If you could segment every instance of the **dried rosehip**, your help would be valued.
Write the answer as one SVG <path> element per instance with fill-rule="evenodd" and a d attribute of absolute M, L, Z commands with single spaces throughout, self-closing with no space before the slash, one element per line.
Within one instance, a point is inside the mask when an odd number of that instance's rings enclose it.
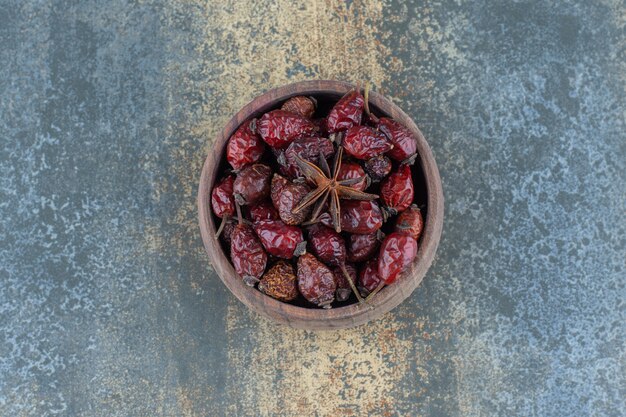
<path fill-rule="evenodd" d="M 305 250 L 306 246 L 301 229 L 299 227 L 287 225 L 279 220 L 263 220 L 254 223 L 253 227 L 263 246 L 269 254 L 281 258 L 290 259 L 301 254 Z"/>
<path fill-rule="evenodd" d="M 336 297 L 337 301 L 346 301 L 349 297 L 352 291 L 349 283 L 341 266 L 337 266 L 332 270 L 337 287 L 336 292 Z M 352 284 L 356 285 L 358 278 L 357 269 L 351 264 L 345 264 L 344 266 L 345 270 L 348 274 L 352 280 Z"/>
<path fill-rule="evenodd" d="M 326 120 L 326 131 L 329 133 L 336 133 L 340 131 L 344 131 L 354 126 L 360 125 L 364 106 L 364 99 L 358 90 L 353 90 L 344 95 L 333 107 L 329 113 Z"/>
<path fill-rule="evenodd" d="M 417 240 L 420 238 L 424 225 L 423 217 L 418 206 L 413 204 L 407 209 L 401 213 L 400 213 L 396 221 L 395 230 L 397 232 L 407 234 Z"/>
<path fill-rule="evenodd" d="M 318 306 L 330 309 L 330 305 L 334 300 L 336 285 L 333 274 L 328 267 L 318 260 L 311 254 L 307 253 L 299 257 L 297 264 L 298 289 L 305 299 Z"/>
<path fill-rule="evenodd" d="M 315 112 L 317 103 L 315 99 L 311 97 L 300 96 L 296 96 L 289 99 L 282 105 L 281 110 L 282 110 L 294 113 L 309 119 L 313 116 L 314 112 Z"/>
<path fill-rule="evenodd" d="M 343 264 L 346 259 L 346 249 L 344 239 L 335 230 L 320 224 L 315 224 L 309 228 L 308 235 L 309 237 L 308 242 L 313 253 L 323 262 L 332 266 L 337 266 Z"/>
<path fill-rule="evenodd" d="M 259 283 L 258 288 L 263 293 L 281 301 L 286 302 L 293 301 L 298 297 L 297 280 L 293 267 L 285 261 L 280 260 L 274 265 L 264 274 Z"/>
<path fill-rule="evenodd" d="M 257 131 L 263 140 L 272 147 L 277 148 L 285 148 L 295 139 L 300 136 L 309 135 L 315 132 L 317 128 L 310 120 L 297 114 L 282 110 L 273 110 L 263 115 L 257 124 Z"/>
<path fill-rule="evenodd" d="M 254 204 L 261 201 L 269 195 L 270 187 L 271 170 L 269 166 L 262 164 L 255 164 L 246 167 L 239 172 L 235 180 L 233 189 L 236 202 L 241 205 Z"/>
<path fill-rule="evenodd" d="M 214 214 L 219 218 L 232 217 L 235 213 L 235 201 L 233 195 L 233 188 L 235 177 L 230 174 L 228 177 L 224 178 L 213 188 L 212 193 L 211 203 Z"/>
<path fill-rule="evenodd" d="M 357 287 L 360 293 L 364 298 L 374 291 L 384 282 L 381 278 L 378 273 L 378 258 L 373 258 L 375 259 L 368 260 L 360 271 L 358 281 Z"/>
<path fill-rule="evenodd" d="M 342 144 L 347 153 L 358 159 L 366 160 L 385 153 L 394 147 L 389 141 L 384 134 L 366 126 L 354 126 L 347 131 Z"/>
<path fill-rule="evenodd" d="M 219 235 L 222 240 L 224 241 L 229 249 L 232 241 L 232 234 L 236 226 L 236 223 L 232 221 L 226 221 L 224 225 L 223 229 L 220 235 Z"/>
<path fill-rule="evenodd" d="M 380 278 L 384 280 L 386 284 L 390 284 L 394 282 L 398 276 L 416 257 L 418 247 L 417 242 L 413 237 L 402 233 L 394 232 L 386 237 L 382 244 L 379 252 L 378 271 Z"/>
<path fill-rule="evenodd" d="M 262 220 L 278 220 L 279 216 L 277 211 L 270 201 L 266 201 L 250 206 L 249 211 L 251 221 L 254 222 Z"/>
<path fill-rule="evenodd" d="M 271 181 L 271 189 L 270 194 L 272 203 L 277 210 L 279 206 L 279 199 L 283 188 L 290 183 L 287 179 L 282 176 L 278 174 L 274 174 Z"/>
<path fill-rule="evenodd" d="M 241 170 L 244 166 L 258 162 L 263 154 L 265 147 L 263 142 L 256 133 L 256 118 L 242 124 L 229 139 L 226 150 L 226 159 L 235 170 Z"/>
<path fill-rule="evenodd" d="M 283 187 L 278 198 L 278 212 L 281 220 L 288 225 L 297 225 L 303 222 L 307 218 L 311 211 L 310 208 L 294 213 L 293 209 L 298 206 L 301 200 L 309 193 L 310 189 L 307 185 L 303 184 L 289 183 Z"/>
<path fill-rule="evenodd" d="M 343 200 L 341 203 L 341 228 L 344 232 L 359 234 L 369 234 L 374 232 L 382 227 L 383 221 L 383 217 L 379 206 L 375 201 L 357 200 Z"/>
<path fill-rule="evenodd" d="M 368 187 L 369 183 L 368 178 L 365 172 L 361 166 L 357 163 L 353 162 L 343 162 L 339 169 L 339 172 L 337 178 L 338 181 L 344 180 L 362 178 L 362 180 L 357 183 L 349 186 L 361 191 L 363 191 Z"/>
<path fill-rule="evenodd" d="M 390 159 L 384 155 L 380 155 L 373 158 L 367 160 L 364 164 L 364 169 L 370 177 L 373 182 L 378 182 L 387 176 L 391 172 L 392 168 L 392 164 Z"/>
<path fill-rule="evenodd" d="M 393 173 L 381 183 L 380 197 L 387 210 L 394 214 L 404 211 L 411 205 L 414 197 L 414 188 L 410 168 L 407 164 L 402 164 L 397 171 Z"/>
<path fill-rule="evenodd" d="M 416 154 L 417 148 L 417 141 L 409 129 L 392 119 L 385 117 L 380 117 L 378 124 L 378 128 L 390 141 L 395 146 L 386 154 L 391 158 L 398 161 L 402 161 Z"/>
<path fill-rule="evenodd" d="M 347 259 L 351 262 L 362 262 L 371 258 L 376 252 L 380 244 L 380 237 L 382 234 L 380 230 L 373 233 L 365 234 L 351 234 L 347 241 Z"/>
<path fill-rule="evenodd" d="M 237 274 L 241 276 L 245 283 L 250 286 L 254 286 L 262 276 L 266 266 L 267 259 L 267 255 L 261 243 L 250 226 L 243 224 L 237 224 L 231 235 L 231 260 Z"/>
<path fill-rule="evenodd" d="M 281 158 L 279 156 L 278 161 L 281 166 L 280 168 L 282 173 L 292 178 L 302 177 L 302 173 L 297 164 L 296 159 L 296 155 L 305 160 L 316 163 L 319 160 L 320 152 L 327 158 L 333 155 L 335 151 L 333 144 L 329 139 L 311 136 L 295 139 L 288 147 Z"/>

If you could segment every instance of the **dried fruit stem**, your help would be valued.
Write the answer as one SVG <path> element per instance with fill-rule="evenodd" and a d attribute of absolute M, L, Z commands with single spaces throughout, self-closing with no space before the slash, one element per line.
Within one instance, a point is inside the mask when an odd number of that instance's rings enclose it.
<path fill-rule="evenodd" d="M 365 302 L 367 302 L 371 299 L 385 286 L 385 282 L 383 281 L 381 281 L 377 287 L 377 288 L 366 297 Z"/>
<path fill-rule="evenodd" d="M 229 216 L 224 216 L 221 220 L 220 226 L 219 227 L 215 235 L 216 240 L 219 237 L 223 230 L 225 226 L 225 225 L 229 220 Z"/>
<path fill-rule="evenodd" d="M 351 277 L 345 267 L 345 264 L 341 264 L 340 267 L 352 290 L 355 295 L 360 303 L 363 303 L 364 301 L 356 287 Z"/>

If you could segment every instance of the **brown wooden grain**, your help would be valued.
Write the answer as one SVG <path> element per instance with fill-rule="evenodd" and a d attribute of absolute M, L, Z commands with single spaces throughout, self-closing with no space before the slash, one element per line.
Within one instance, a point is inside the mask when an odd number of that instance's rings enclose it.
<path fill-rule="evenodd" d="M 316 330 L 329 330 L 355 326 L 377 318 L 394 308 L 407 298 L 420 283 L 432 262 L 441 236 L 444 213 L 444 201 L 440 176 L 430 148 L 421 132 L 412 120 L 398 107 L 380 94 L 371 91 L 369 101 L 382 113 L 396 120 L 411 130 L 417 139 L 417 149 L 427 188 L 427 214 L 416 260 L 393 284 L 386 287 L 365 305 L 355 304 L 344 307 L 328 309 L 310 309 L 284 303 L 267 296 L 256 289 L 246 286 L 236 273 L 215 236 L 216 226 L 211 213 L 210 192 L 216 179 L 227 141 L 230 136 L 243 121 L 280 106 L 286 99 L 298 95 L 326 96 L 337 99 L 353 88 L 352 84 L 337 81 L 321 80 L 300 82 L 273 89 L 258 97 L 241 109 L 227 124 L 214 141 L 212 149 L 204 163 L 199 186 L 198 201 L 200 230 L 206 251 L 216 272 L 223 282 L 236 297 L 247 306 L 263 316 L 292 327 Z"/>

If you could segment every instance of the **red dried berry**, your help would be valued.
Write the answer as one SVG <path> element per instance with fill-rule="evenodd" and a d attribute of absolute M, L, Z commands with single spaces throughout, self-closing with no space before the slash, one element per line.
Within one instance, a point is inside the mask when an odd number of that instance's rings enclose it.
<path fill-rule="evenodd" d="M 263 246 L 267 252 L 271 255 L 281 258 L 289 259 L 302 253 L 306 246 L 301 229 L 299 227 L 287 225 L 279 220 L 263 220 L 254 223 L 253 227 Z"/>
<path fill-rule="evenodd" d="M 315 163 L 319 162 L 319 157 L 321 152 L 326 159 L 333 155 L 335 151 L 333 144 L 330 139 L 312 136 L 295 139 L 287 148 L 282 157 L 278 157 L 279 164 L 281 164 L 280 168 L 282 173 L 292 178 L 302 177 L 302 174 L 296 162 L 296 156 L 308 161 Z"/>
<path fill-rule="evenodd" d="M 326 118 L 326 131 L 329 133 L 335 133 L 346 130 L 354 126 L 360 125 L 362 117 L 364 105 L 364 99 L 360 92 L 353 90 L 344 95 L 333 107 Z"/>
<path fill-rule="evenodd" d="M 347 240 L 347 260 L 351 262 L 362 262 L 371 258 L 376 252 L 380 244 L 379 236 L 380 232 L 376 232 L 367 234 L 351 234 Z"/>
<path fill-rule="evenodd" d="M 423 217 L 419 208 L 417 205 L 413 204 L 399 215 L 396 221 L 395 230 L 397 232 L 407 234 L 417 240 L 420 238 L 424 225 Z"/>
<path fill-rule="evenodd" d="M 417 150 L 417 141 L 410 130 L 396 121 L 386 117 L 381 117 L 378 124 L 378 128 L 390 141 L 395 146 L 386 154 L 391 158 L 398 161 L 402 161 L 414 155 Z"/>
<path fill-rule="evenodd" d="M 311 254 L 307 253 L 299 257 L 297 264 L 298 289 L 305 299 L 314 304 L 321 307 L 330 308 L 330 304 L 334 301 L 334 297 L 336 289 L 336 285 L 333 274 L 328 267 L 318 260 Z"/>
<path fill-rule="evenodd" d="M 309 119 L 312 117 L 316 109 L 316 100 L 311 97 L 300 96 L 296 96 L 289 99 L 282 105 L 281 110 L 282 110 L 294 113 Z"/>
<path fill-rule="evenodd" d="M 272 203 L 277 210 L 279 206 L 280 193 L 281 194 L 283 188 L 290 183 L 287 179 L 280 175 L 275 173 L 272 178 L 271 183 L 271 189 L 270 194 Z"/>
<path fill-rule="evenodd" d="M 220 238 L 224 241 L 229 249 L 232 241 L 232 234 L 236 226 L 236 223 L 231 221 L 227 221 L 229 222 L 226 222 L 220 235 Z"/>
<path fill-rule="evenodd" d="M 233 189 L 235 200 L 238 204 L 243 205 L 255 204 L 269 196 L 270 186 L 271 170 L 269 166 L 262 164 L 255 164 L 246 167 L 239 172 L 235 180 Z"/>
<path fill-rule="evenodd" d="M 243 224 L 237 224 L 231 235 L 231 260 L 237 274 L 240 275 L 246 284 L 252 286 L 261 278 L 265 269 L 267 260 L 267 255 L 261 243 L 250 226 Z"/>
<path fill-rule="evenodd" d="M 340 265 L 332 269 L 333 275 L 337 286 L 336 293 L 336 297 L 337 301 L 346 301 L 350 296 L 352 292 L 351 287 Z M 355 286 L 358 280 L 358 276 L 356 268 L 351 264 L 346 263 L 344 266 L 346 271 L 351 278 Z"/>
<path fill-rule="evenodd" d="M 370 177 L 373 182 L 378 182 L 387 176 L 391 172 L 392 168 L 392 162 L 386 155 L 380 155 L 373 158 L 367 160 L 364 164 L 364 169 Z"/>
<path fill-rule="evenodd" d="M 406 210 L 412 203 L 414 196 L 414 188 L 411 174 L 411 170 L 409 166 L 404 164 L 399 167 L 397 171 L 393 173 L 382 182 L 380 192 L 380 197 L 386 208 L 394 214 Z"/>
<path fill-rule="evenodd" d="M 297 280 L 293 267 L 285 261 L 280 260 L 274 265 L 264 274 L 259 283 L 258 288 L 263 293 L 281 301 L 286 302 L 293 301 L 298 297 Z"/>
<path fill-rule="evenodd" d="M 357 287 L 361 295 L 365 297 L 378 288 L 378 287 L 383 280 L 381 278 L 378 273 L 378 259 L 374 258 L 366 262 L 360 271 L 358 281 Z"/>
<path fill-rule="evenodd" d="M 249 211 L 251 221 L 254 222 L 262 220 L 278 220 L 279 216 L 277 211 L 270 201 L 266 201 L 250 206 Z"/>
<path fill-rule="evenodd" d="M 257 124 L 257 131 L 263 140 L 272 147 L 277 148 L 285 148 L 295 139 L 301 136 L 310 135 L 316 131 L 316 126 L 308 119 L 297 114 L 282 110 L 273 110 L 263 115 Z"/>
<path fill-rule="evenodd" d="M 362 167 L 357 163 L 353 162 L 343 162 L 340 167 L 339 172 L 337 178 L 338 181 L 344 180 L 362 178 L 362 180 L 357 183 L 349 186 L 361 191 L 363 191 L 367 188 L 369 184 L 368 177 L 366 177 L 366 174 Z"/>
<path fill-rule="evenodd" d="M 233 189 L 235 178 L 234 176 L 230 175 L 219 182 L 212 190 L 211 203 L 214 214 L 219 218 L 232 217 L 235 213 L 235 201 L 233 195 Z"/>
<path fill-rule="evenodd" d="M 320 224 L 315 224 L 309 228 L 308 235 L 309 239 L 308 240 L 312 252 L 323 262 L 332 266 L 337 266 L 345 263 L 346 257 L 346 251 L 345 242 L 341 235 L 333 229 Z"/>
<path fill-rule="evenodd" d="M 227 160 L 235 170 L 240 170 L 245 166 L 259 161 L 265 150 L 265 146 L 263 142 L 256 133 L 256 118 L 251 121 L 244 122 L 235 132 L 230 138 L 227 145 L 226 154 Z"/>
<path fill-rule="evenodd" d="M 390 284 L 394 282 L 398 276 L 406 267 L 412 263 L 416 256 L 418 247 L 417 242 L 413 237 L 402 233 L 394 232 L 386 237 L 382 244 L 379 252 L 378 271 L 380 278 L 384 280 L 386 284 Z"/>
<path fill-rule="evenodd" d="M 311 207 L 293 214 L 293 209 L 298 206 L 301 200 L 309 193 L 310 189 L 307 185 L 303 184 L 289 183 L 283 187 L 278 198 L 278 212 L 281 220 L 288 225 L 297 225 L 303 222 L 307 218 L 311 211 Z"/>
<path fill-rule="evenodd" d="M 341 203 L 341 229 L 347 233 L 364 234 L 369 234 L 379 230 L 383 223 L 383 217 L 379 206 L 375 201 L 357 200 L 343 200 Z"/>
<path fill-rule="evenodd" d="M 358 159 L 366 160 L 384 153 L 390 150 L 393 146 L 389 141 L 384 134 L 369 127 L 365 126 L 354 126 L 347 131 L 342 143 L 343 146 L 347 153 Z"/>

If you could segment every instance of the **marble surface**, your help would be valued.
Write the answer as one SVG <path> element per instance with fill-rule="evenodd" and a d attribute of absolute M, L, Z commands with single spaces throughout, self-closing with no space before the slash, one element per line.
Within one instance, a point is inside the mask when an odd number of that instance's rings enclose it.
<path fill-rule="evenodd" d="M 626 410 L 626 233 L 626 183 L 624 9 L 620 1 L 384 1 L 108 1 L 0 1 L 0 415 L 5 416 L 357 416 L 619 416 Z M 431 144 L 441 172 L 446 200 L 444 233 L 437 257 L 422 286 L 402 305 L 376 322 L 347 331 L 319 333 L 286 329 L 257 317 L 231 296 L 212 271 L 199 236 L 195 199 L 201 165 L 216 132 L 243 105 L 268 88 L 303 79 L 369 80 L 413 117 Z"/>

